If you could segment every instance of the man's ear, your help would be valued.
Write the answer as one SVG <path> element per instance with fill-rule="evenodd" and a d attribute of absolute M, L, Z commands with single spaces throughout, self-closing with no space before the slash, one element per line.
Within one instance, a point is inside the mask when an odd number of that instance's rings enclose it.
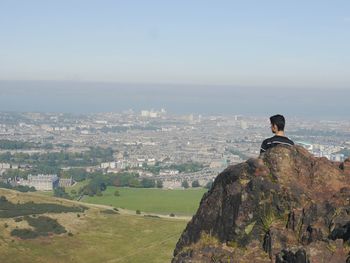
<path fill-rule="evenodd" d="M 272 126 L 272 130 L 274 133 L 278 132 L 278 128 L 276 124 L 273 124 Z"/>

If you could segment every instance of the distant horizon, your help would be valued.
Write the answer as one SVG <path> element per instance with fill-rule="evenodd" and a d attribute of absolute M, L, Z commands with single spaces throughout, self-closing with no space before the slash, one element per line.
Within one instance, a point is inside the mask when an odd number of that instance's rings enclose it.
<path fill-rule="evenodd" d="M 165 108 L 168 112 L 176 114 L 192 114 L 217 115 L 240 114 L 256 116 L 269 116 L 278 112 L 283 113 L 288 116 L 312 118 L 349 118 L 350 106 L 347 99 L 350 95 L 350 90 L 342 88 L 288 88 L 218 85 L 150 84 L 68 81 L 8 81 L 0 80 L 0 111 L 6 112 L 38 112 L 89 113 L 119 112 L 131 109 L 138 111 L 145 109 L 158 109 Z"/>
<path fill-rule="evenodd" d="M 350 85 L 329 85 L 325 86 L 321 85 L 320 86 L 302 85 L 291 85 L 287 84 L 283 85 L 282 84 L 270 85 L 257 84 L 253 85 L 252 84 L 218 83 L 206 83 L 202 82 L 194 83 L 184 81 L 182 82 L 174 82 L 176 83 L 169 82 L 153 81 L 149 82 L 139 81 L 127 81 L 105 80 L 90 80 L 50 79 L 8 79 L 0 78 L 0 84 L 8 82 L 11 83 L 22 83 L 20 82 L 27 83 L 45 83 L 43 82 L 52 83 L 76 83 L 87 84 L 118 85 L 132 85 L 153 86 L 172 87 L 170 86 L 179 87 L 184 87 L 188 86 L 195 87 L 211 87 L 218 86 L 216 87 L 239 88 L 257 88 L 261 89 L 265 88 L 276 89 L 284 88 L 291 89 L 305 89 L 328 90 L 350 90 Z M 0 85 L 0 89 L 2 88 Z"/>

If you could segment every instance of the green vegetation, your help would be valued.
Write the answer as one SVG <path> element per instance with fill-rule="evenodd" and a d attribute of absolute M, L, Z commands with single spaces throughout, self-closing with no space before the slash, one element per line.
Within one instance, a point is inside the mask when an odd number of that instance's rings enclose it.
<path fill-rule="evenodd" d="M 193 182 L 192 180 L 192 186 L 193 188 L 200 187 L 199 181 L 198 180 L 194 180 Z"/>
<path fill-rule="evenodd" d="M 167 167 L 168 169 L 172 169 L 177 170 L 181 173 L 185 172 L 187 173 L 200 171 L 202 170 L 204 166 L 202 164 L 198 163 L 188 162 L 189 163 L 179 164 L 174 164 Z"/>
<path fill-rule="evenodd" d="M 53 196 L 62 198 L 71 199 L 70 195 L 65 192 L 65 188 L 63 187 L 56 187 L 58 188 L 54 188 Z"/>
<path fill-rule="evenodd" d="M 163 188 L 163 182 L 161 180 L 157 180 L 156 185 L 157 188 Z"/>
<path fill-rule="evenodd" d="M 88 208 L 83 206 L 75 207 L 62 206 L 57 204 L 43 203 L 38 204 L 31 201 L 26 203 L 20 203 L 14 204 L 7 200 L 5 196 L 0 196 L 0 218 L 8 218 L 20 216 L 30 215 L 37 214 L 52 213 L 75 212 L 82 212 Z"/>
<path fill-rule="evenodd" d="M 10 185 L 12 184 L 0 182 L 0 188 L 11 189 L 22 192 L 33 192 L 37 190 L 33 187 L 19 185 L 15 186 Z"/>
<path fill-rule="evenodd" d="M 217 237 L 214 236 L 210 234 L 203 232 L 202 232 L 199 240 L 195 245 L 202 247 L 211 246 L 217 246 L 221 243 L 220 242 Z"/>
<path fill-rule="evenodd" d="M 38 143 L 28 142 L 13 140 L 1 139 L 0 142 L 0 149 L 10 150 L 27 149 L 39 148 L 46 149 L 52 149 L 54 145 L 50 144 L 42 144 Z"/>
<path fill-rule="evenodd" d="M 30 171 L 26 170 L 28 171 L 24 171 L 17 169 L 8 169 L 3 175 L 2 173 L 2 177 L 5 178 L 13 178 L 18 177 L 22 178 L 27 179 L 28 174 L 30 174 Z"/>
<path fill-rule="evenodd" d="M 83 187 L 89 183 L 91 181 L 88 179 L 80 182 L 78 182 L 71 186 L 67 187 L 65 187 L 65 191 L 70 194 L 73 198 L 77 197 L 77 195 L 79 191 L 79 189 Z"/>
<path fill-rule="evenodd" d="M 111 205 L 115 207 L 119 207 L 136 211 L 138 209 L 144 212 L 153 213 L 158 213 L 166 215 L 173 213 L 177 215 L 193 215 L 196 211 L 199 205 L 200 200 L 206 191 L 207 190 L 202 188 L 183 190 L 172 190 L 154 189 L 132 188 L 118 188 L 109 186 L 101 197 L 96 196 L 92 197 L 87 196 L 82 199 L 84 202 L 107 205 Z M 117 189 L 121 196 L 115 196 L 114 194 Z"/>
<path fill-rule="evenodd" d="M 261 211 L 260 210 L 259 217 L 259 226 L 261 230 L 265 233 L 267 233 L 270 229 L 273 223 L 278 219 L 275 214 L 275 213 L 271 207 L 265 207 L 265 205 Z M 255 226 L 255 223 L 254 224 Z"/>
<path fill-rule="evenodd" d="M 105 190 L 106 190 L 107 185 L 110 183 L 110 178 L 106 176 L 100 175 L 101 176 L 97 176 L 91 179 L 88 184 L 83 187 L 79 189 L 79 194 L 92 196 L 97 195 L 101 196 L 102 195 L 101 192 Z"/>
<path fill-rule="evenodd" d="M 155 180 L 147 178 L 139 179 L 139 175 L 135 173 L 123 172 L 124 173 L 113 174 L 109 174 L 105 175 L 100 173 L 94 173 L 89 175 L 90 179 L 91 178 L 89 182 L 78 190 L 79 195 L 87 195 L 91 197 L 95 195 L 101 196 L 103 191 L 105 191 L 107 186 L 119 186 L 123 187 L 144 188 L 153 188 L 161 185 L 157 184 Z"/>
<path fill-rule="evenodd" d="M 11 231 L 11 236 L 15 236 L 24 239 L 32 239 L 41 236 L 47 236 L 52 233 L 55 234 L 59 234 L 66 233 L 66 231 L 64 227 L 57 222 L 58 221 L 49 217 L 43 216 L 37 217 L 39 218 L 26 216 L 24 218 L 28 223 L 28 224 L 34 228 L 33 230 L 31 229 L 17 229 L 17 228 Z"/>
<path fill-rule="evenodd" d="M 111 148 L 91 147 L 90 146 L 90 150 L 85 152 L 79 153 L 63 152 L 65 151 L 58 152 L 54 152 L 41 154 L 37 153 L 32 154 L 20 153 L 16 153 L 12 154 L 8 152 L 0 154 L 0 162 L 19 163 L 23 163 L 32 165 L 36 167 L 40 170 L 44 172 L 44 168 L 58 169 L 64 166 L 78 167 L 85 166 L 91 166 L 96 165 L 102 162 L 111 161 L 113 160 L 113 151 Z"/>
<path fill-rule="evenodd" d="M 119 214 L 117 211 L 108 209 L 109 210 L 102 210 L 101 213 L 108 214 L 117 214 L 115 215 Z"/>
<path fill-rule="evenodd" d="M 86 263 L 105 262 L 131 262 L 135 263 L 152 262 L 157 263 L 170 262 L 175 245 L 188 221 L 176 219 L 164 219 L 152 216 L 142 216 L 120 215 L 105 213 L 98 208 L 91 207 L 78 217 L 76 213 L 65 213 L 53 215 L 57 222 L 65 228 L 68 233 L 61 235 L 53 235 L 49 237 L 42 236 L 36 239 L 22 240 L 11 236 L 11 231 L 17 228 L 26 228 L 26 221 L 15 223 L 13 219 L 0 219 L 0 230 L 1 234 L 0 243 L 0 258 L 7 263 L 19 263 L 36 262 L 40 263 L 51 262 L 82 262 Z M 43 200 L 47 202 L 54 202 L 54 198 L 31 193 L 14 195 L 14 191 L 0 189 L 0 193 L 10 195 L 12 203 L 18 200 L 32 200 L 36 202 Z M 65 204 L 73 201 L 59 200 Z"/>
<path fill-rule="evenodd" d="M 184 180 L 181 185 L 183 185 L 181 186 L 185 188 L 185 189 L 189 188 L 189 184 L 187 180 Z"/>
<path fill-rule="evenodd" d="M 71 176 L 73 180 L 77 182 L 80 182 L 85 180 L 89 177 L 89 173 L 83 168 L 73 168 L 66 171 L 64 171 L 61 173 L 61 177 L 64 178 L 71 178 Z"/>
<path fill-rule="evenodd" d="M 244 230 L 246 235 L 249 235 L 252 231 L 256 223 L 256 221 L 251 222 L 253 223 L 248 224 L 245 228 L 245 230 Z M 264 224 L 263 222 L 262 225 Z"/>
<path fill-rule="evenodd" d="M 144 178 L 141 180 L 141 184 L 143 188 L 152 188 L 156 187 L 156 183 L 155 180 L 146 178 Z"/>

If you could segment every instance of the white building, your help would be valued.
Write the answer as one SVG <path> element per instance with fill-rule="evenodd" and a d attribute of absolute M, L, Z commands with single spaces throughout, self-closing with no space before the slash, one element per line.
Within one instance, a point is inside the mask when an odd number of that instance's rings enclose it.
<path fill-rule="evenodd" d="M 55 188 L 59 186 L 59 179 L 57 175 L 55 174 L 46 174 L 48 175 L 43 174 L 39 174 L 36 176 L 30 174 L 29 176 L 28 174 L 28 180 L 23 180 L 19 182 L 19 184 L 24 185 L 26 185 L 31 187 L 35 187 L 36 190 L 52 190 Z"/>
<path fill-rule="evenodd" d="M 116 162 L 103 162 L 105 163 L 101 163 L 100 166 L 102 169 L 109 169 L 107 168 L 115 169 L 117 165 L 117 164 Z"/>
<path fill-rule="evenodd" d="M 142 110 L 141 112 L 141 116 L 144 117 L 149 117 L 150 116 L 150 112 L 147 110 Z"/>
<path fill-rule="evenodd" d="M 179 174 L 179 171 L 177 170 L 165 169 L 167 170 L 161 170 L 159 174 L 161 176 L 175 175 Z"/>

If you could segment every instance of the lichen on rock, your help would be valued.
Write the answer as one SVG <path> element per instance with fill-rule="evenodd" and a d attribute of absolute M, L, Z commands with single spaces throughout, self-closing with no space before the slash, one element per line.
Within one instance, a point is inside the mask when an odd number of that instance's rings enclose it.
<path fill-rule="evenodd" d="M 173 262 L 309 262 L 317 262 L 321 259 L 327 262 L 346 262 L 349 251 L 348 242 L 350 238 L 350 188 L 349 159 L 342 163 L 335 163 L 323 158 L 316 158 L 304 149 L 297 146 L 289 147 L 281 145 L 269 150 L 263 155 L 255 159 L 251 159 L 238 165 L 230 166 L 217 176 L 211 188 L 203 197 L 197 212 L 193 217 L 182 234 L 175 248 Z M 215 244 L 206 244 L 200 240 L 203 236 L 209 235 L 219 241 Z"/>

